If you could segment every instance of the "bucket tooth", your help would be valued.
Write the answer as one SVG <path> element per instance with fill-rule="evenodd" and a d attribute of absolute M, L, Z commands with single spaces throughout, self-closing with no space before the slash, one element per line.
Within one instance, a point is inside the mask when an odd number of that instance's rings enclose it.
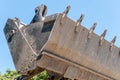
<path fill-rule="evenodd" d="M 81 14 L 80 18 L 77 20 L 75 28 L 75 31 L 77 31 L 77 27 L 80 25 L 81 25 L 82 22 L 84 17 L 84 14 Z"/>
<path fill-rule="evenodd" d="M 88 35 L 88 39 L 90 39 L 92 34 L 95 29 L 97 25 L 96 21 L 90 29 Z"/>
<path fill-rule="evenodd" d="M 84 14 L 81 14 L 80 18 L 77 20 L 77 25 L 81 24 L 83 20 L 84 16 Z"/>
<path fill-rule="evenodd" d="M 107 30 L 106 28 L 103 33 L 102 32 L 101 37 L 105 38 L 104 37 L 106 36 Z"/>
<path fill-rule="evenodd" d="M 117 36 L 116 36 L 112 39 L 111 43 L 113 43 L 114 44 L 116 40 Z"/>
<path fill-rule="evenodd" d="M 62 15 L 61 19 L 60 24 L 63 24 L 65 22 L 65 18 L 63 17 L 67 16 L 68 13 L 71 7 L 69 6 L 71 5 L 68 5 L 65 10 L 62 14 Z"/>
<path fill-rule="evenodd" d="M 111 40 L 110 49 L 111 52 L 112 50 L 112 48 L 117 38 L 117 36 L 113 36 L 115 37 Z"/>
<path fill-rule="evenodd" d="M 102 46 L 105 35 L 106 37 L 107 30 L 106 28 L 102 34 L 101 34 L 100 38 L 99 45 Z"/>
<path fill-rule="evenodd" d="M 68 5 L 63 13 L 62 19 L 63 18 L 68 14 L 68 13 L 71 7 L 69 6 L 71 5 Z"/>

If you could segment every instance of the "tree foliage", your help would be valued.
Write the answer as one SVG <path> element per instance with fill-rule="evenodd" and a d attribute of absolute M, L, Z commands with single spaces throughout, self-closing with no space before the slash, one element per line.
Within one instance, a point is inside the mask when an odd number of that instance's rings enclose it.
<path fill-rule="evenodd" d="M 44 71 L 39 74 L 30 79 L 31 80 L 45 80 L 49 77 L 47 73 L 47 71 Z"/>
<path fill-rule="evenodd" d="M 0 80 L 12 80 L 17 77 L 21 75 L 19 74 L 15 71 L 13 70 L 7 69 L 5 73 L 3 74 L 0 73 Z M 31 80 L 46 80 L 48 77 L 47 71 L 44 71 L 35 76 L 30 79 Z"/>

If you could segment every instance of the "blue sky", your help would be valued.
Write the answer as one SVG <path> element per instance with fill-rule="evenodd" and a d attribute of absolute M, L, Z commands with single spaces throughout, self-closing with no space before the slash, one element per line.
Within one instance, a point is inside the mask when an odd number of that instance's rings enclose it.
<path fill-rule="evenodd" d="M 117 40 L 115 44 L 118 46 L 120 46 L 120 35 L 119 37 L 120 31 L 120 0 L 0 0 L 0 72 L 3 73 L 5 72 L 7 68 L 14 69 L 15 69 L 14 66 L 11 55 L 10 54 L 5 37 L 4 36 L 3 29 L 5 25 L 6 21 L 8 18 L 12 18 L 16 17 L 20 18 L 21 21 L 27 24 L 29 24 L 34 15 L 34 8 L 39 5 L 42 4 L 46 4 L 48 7 L 48 14 L 46 15 L 55 14 L 53 13 L 63 12 L 67 5 L 71 5 L 71 9 L 68 15 L 71 18 L 76 21 L 83 12 L 85 15 L 84 19 L 82 23 L 82 25 L 86 26 L 89 29 L 95 21 L 96 22 L 98 23 L 96 30 L 95 28 L 95 32 L 99 35 L 105 30 L 103 29 L 108 29 L 108 34 L 107 32 L 106 38 L 108 41 L 112 41 L 110 40 L 115 36 L 113 35 L 117 35 Z"/>

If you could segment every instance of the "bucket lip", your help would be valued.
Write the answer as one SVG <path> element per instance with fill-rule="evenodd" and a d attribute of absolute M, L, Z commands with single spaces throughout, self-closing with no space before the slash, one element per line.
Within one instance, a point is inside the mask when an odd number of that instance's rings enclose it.
<path fill-rule="evenodd" d="M 50 15 L 46 16 L 44 21 L 37 22 L 25 25 L 24 24 L 25 27 L 23 28 L 29 27 L 27 26 L 33 25 L 37 23 L 44 23 L 42 24 L 47 23 L 48 23 L 52 21 L 55 21 L 57 18 L 61 13 L 57 13 Z M 11 20 L 13 20 L 12 18 Z"/>
<path fill-rule="evenodd" d="M 48 22 L 56 20 L 57 18 L 61 13 L 57 13 L 50 15 L 46 16 L 44 21 L 42 22 Z M 13 20 L 14 22 L 14 18 L 8 18 L 6 22 L 4 29 L 3 27 L 3 32 L 5 32 L 6 24 L 10 23 L 10 22 L 14 23 Z M 23 24 L 25 25 L 23 26 L 28 26 L 32 24 Z M 21 25 L 22 24 L 24 23 L 20 21 Z M 33 24 L 35 23 L 31 23 Z M 37 22 L 36 21 L 36 23 L 37 23 Z"/>
<path fill-rule="evenodd" d="M 57 13 L 50 15 L 46 16 L 44 22 L 48 22 L 56 20 L 57 18 L 61 13 Z"/>

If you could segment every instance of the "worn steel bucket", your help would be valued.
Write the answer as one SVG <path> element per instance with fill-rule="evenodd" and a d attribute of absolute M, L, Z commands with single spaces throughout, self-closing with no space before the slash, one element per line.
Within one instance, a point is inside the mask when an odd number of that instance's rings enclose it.
<path fill-rule="evenodd" d="M 76 22 L 71 19 L 67 17 L 65 13 L 61 13 L 63 14 L 56 14 L 48 16 L 42 21 L 32 23 L 28 25 L 23 25 L 25 24 L 20 23 L 18 19 L 8 19 L 8 20 L 4 29 L 5 35 L 10 49 L 15 66 L 18 72 L 19 72 L 24 75 L 27 75 L 29 71 L 34 71 L 38 67 L 44 69 L 50 70 L 55 72 L 55 70 L 54 69 L 58 70 L 61 75 L 64 75 L 64 77 L 70 78 L 71 77 L 67 75 L 68 73 L 65 75 L 67 69 L 68 71 L 69 72 L 71 71 L 65 66 L 68 66 L 67 60 L 72 65 L 77 65 L 77 67 L 81 66 L 89 72 L 103 77 L 107 80 L 119 80 L 120 78 L 120 65 L 119 61 L 120 61 L 119 55 L 120 51 L 118 47 L 114 46 L 114 40 L 111 42 L 109 42 L 104 39 L 106 32 L 106 31 L 100 36 L 96 34 L 93 32 L 95 25 L 89 30 L 80 24 L 81 20 L 81 18 Z M 51 63 L 49 63 L 43 64 L 44 61 L 49 62 L 47 58 L 45 58 L 45 60 L 43 55 L 52 55 L 57 57 L 51 57 L 56 60 L 56 63 L 51 64 L 54 64 L 54 68 L 50 68 L 51 67 L 47 65 Z M 62 63 L 58 61 L 64 60 L 62 61 L 64 62 L 60 65 L 55 67 L 55 65 Z M 68 74 L 70 75 L 75 75 L 75 77 L 78 73 L 72 74 L 74 73 Z M 61 65 L 63 67 L 60 69 Z M 103 79 L 98 79 L 101 80 L 105 80 Z M 63 69 L 65 70 L 60 70 Z"/>

